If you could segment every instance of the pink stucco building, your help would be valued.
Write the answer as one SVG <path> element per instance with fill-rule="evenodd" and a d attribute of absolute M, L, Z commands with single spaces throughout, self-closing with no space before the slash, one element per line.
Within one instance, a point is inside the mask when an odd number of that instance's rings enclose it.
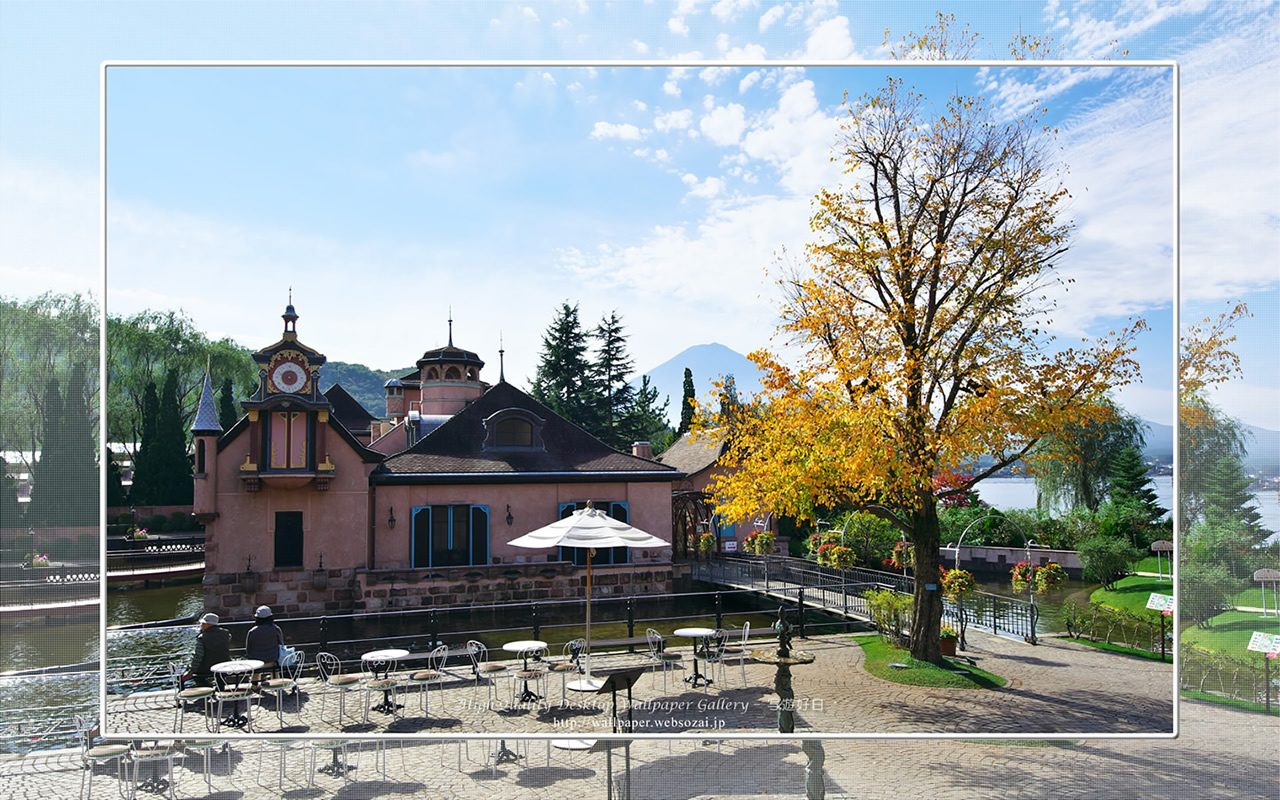
<path fill-rule="evenodd" d="M 326 357 L 298 340 L 294 307 L 287 306 L 282 339 L 252 355 L 261 370 L 258 390 L 241 404 L 246 414 L 229 431 L 220 430 L 208 378 L 192 432 L 195 440 L 194 514 L 206 525 L 205 601 L 210 610 L 233 617 L 246 617 L 263 602 L 284 615 L 463 604 L 582 595 L 586 553 L 581 551 L 539 552 L 510 547 L 510 540 L 572 512 L 589 502 L 666 541 L 672 540 L 672 483 L 684 477 L 679 470 L 648 458 L 642 445 L 629 454 L 613 450 L 502 379 L 492 386 L 479 379 L 484 362 L 474 353 L 449 345 L 425 353 L 413 373 L 387 383 L 386 416 L 374 417 L 337 384 L 321 394 L 318 379 Z M 592 563 L 598 592 L 657 593 L 672 590 L 671 548 L 597 553 Z"/>

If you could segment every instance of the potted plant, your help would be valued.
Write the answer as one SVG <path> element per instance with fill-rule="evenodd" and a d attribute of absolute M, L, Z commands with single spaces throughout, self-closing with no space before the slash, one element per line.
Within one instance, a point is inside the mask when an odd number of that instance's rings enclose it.
<path fill-rule="evenodd" d="M 131 539 L 135 540 L 135 541 L 148 539 L 148 532 L 147 528 L 144 527 L 131 530 Z"/>
<path fill-rule="evenodd" d="M 27 553 L 27 559 L 31 568 L 42 567 L 49 567 L 51 563 L 49 554 L 45 554 Z"/>
<path fill-rule="evenodd" d="M 912 543 L 901 540 L 894 545 L 890 561 L 893 568 L 901 570 L 909 567 L 914 568 L 914 553 Z"/>
<path fill-rule="evenodd" d="M 948 624 L 941 625 L 939 633 L 940 643 L 940 651 L 942 655 L 953 657 L 956 655 L 956 646 L 959 635 L 958 631 L 952 626 Z"/>

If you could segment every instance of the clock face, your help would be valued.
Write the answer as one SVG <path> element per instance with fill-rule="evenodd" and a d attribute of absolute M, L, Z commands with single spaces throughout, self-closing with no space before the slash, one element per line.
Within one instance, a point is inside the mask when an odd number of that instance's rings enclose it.
<path fill-rule="evenodd" d="M 272 368 L 269 376 L 272 385 L 275 390 L 282 393 L 296 393 L 306 390 L 309 376 L 305 368 L 295 361 L 287 360 L 278 363 Z"/>

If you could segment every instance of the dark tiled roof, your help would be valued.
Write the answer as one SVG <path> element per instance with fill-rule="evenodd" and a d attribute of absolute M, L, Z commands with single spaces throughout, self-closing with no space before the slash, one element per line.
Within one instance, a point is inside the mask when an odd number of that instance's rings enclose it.
<path fill-rule="evenodd" d="M 335 384 L 323 393 L 332 408 L 331 412 L 349 431 L 369 431 L 371 422 L 377 418 L 365 408 L 339 384 Z"/>
<path fill-rule="evenodd" d="M 691 433 L 686 433 L 658 456 L 657 460 L 675 468 L 688 475 L 693 475 L 709 468 L 723 455 L 726 449 L 726 440 L 723 430 L 716 429 L 704 432 L 695 438 Z"/>
<path fill-rule="evenodd" d="M 192 427 L 192 434 L 197 435 L 220 435 L 222 431 L 214 401 L 214 393 L 210 377 L 207 372 L 204 377 L 203 387 L 195 420 Z"/>
<path fill-rule="evenodd" d="M 674 468 L 613 450 L 580 428 L 559 416 L 523 392 L 507 383 L 500 383 L 492 387 L 463 410 L 408 449 L 387 459 L 374 473 L 374 479 L 393 479 L 398 476 L 425 478 L 431 476 L 508 476 L 526 481 L 569 474 L 627 473 L 632 475 L 643 473 L 653 479 L 672 480 L 682 477 Z M 519 409 L 545 420 L 541 433 L 543 449 L 485 449 L 484 419 L 506 409 Z"/>

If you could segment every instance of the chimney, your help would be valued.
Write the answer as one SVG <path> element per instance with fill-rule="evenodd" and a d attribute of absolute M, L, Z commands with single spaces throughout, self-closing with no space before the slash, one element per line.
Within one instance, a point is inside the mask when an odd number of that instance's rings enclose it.
<path fill-rule="evenodd" d="M 639 442 L 634 442 L 632 446 L 632 455 L 638 457 L 648 459 L 653 459 L 653 454 L 651 442 L 643 441 Z"/>

